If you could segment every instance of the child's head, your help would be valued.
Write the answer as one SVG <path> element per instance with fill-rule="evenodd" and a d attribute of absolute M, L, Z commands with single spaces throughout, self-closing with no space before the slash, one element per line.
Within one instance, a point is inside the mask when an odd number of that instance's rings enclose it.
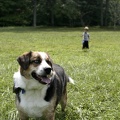
<path fill-rule="evenodd" d="M 87 31 L 90 29 L 86 26 L 85 28 L 84 26 L 84 30 Z"/>

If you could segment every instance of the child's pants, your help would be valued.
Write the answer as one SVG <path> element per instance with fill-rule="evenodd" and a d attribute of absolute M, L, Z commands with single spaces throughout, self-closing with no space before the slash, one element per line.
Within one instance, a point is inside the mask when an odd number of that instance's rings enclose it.
<path fill-rule="evenodd" d="M 88 41 L 84 41 L 83 44 L 83 45 L 82 49 L 87 48 L 89 49 L 89 45 Z"/>

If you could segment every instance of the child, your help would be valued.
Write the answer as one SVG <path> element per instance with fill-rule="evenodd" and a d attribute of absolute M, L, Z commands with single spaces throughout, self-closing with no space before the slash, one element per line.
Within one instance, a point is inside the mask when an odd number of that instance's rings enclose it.
<path fill-rule="evenodd" d="M 89 42 L 90 36 L 88 32 L 89 28 L 86 26 L 84 29 L 84 31 L 82 35 L 83 37 L 83 44 L 82 49 L 86 49 L 85 48 L 89 49 Z"/>

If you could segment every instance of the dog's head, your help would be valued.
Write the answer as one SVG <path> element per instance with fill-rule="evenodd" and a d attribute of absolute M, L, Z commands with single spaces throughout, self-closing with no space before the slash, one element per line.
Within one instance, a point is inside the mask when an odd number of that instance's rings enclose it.
<path fill-rule="evenodd" d="M 29 79 L 33 78 L 43 84 L 49 84 L 51 82 L 51 78 L 53 74 L 53 71 L 52 62 L 48 54 L 44 52 L 35 52 L 29 51 L 31 52 L 24 53 L 22 56 L 18 57 L 18 59 L 17 60 L 20 66 L 20 70 L 22 77 L 23 75 L 26 79 L 30 80 Z"/>

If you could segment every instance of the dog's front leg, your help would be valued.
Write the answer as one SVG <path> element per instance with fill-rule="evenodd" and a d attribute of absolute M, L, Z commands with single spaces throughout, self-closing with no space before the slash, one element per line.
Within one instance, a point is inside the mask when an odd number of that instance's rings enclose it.
<path fill-rule="evenodd" d="M 50 115 L 49 118 L 48 116 L 46 120 L 55 120 L 54 117 L 54 115 Z"/>
<path fill-rule="evenodd" d="M 29 120 L 29 118 L 25 116 L 20 116 L 20 118 L 19 116 L 20 120 Z"/>
<path fill-rule="evenodd" d="M 23 112 L 19 111 L 19 116 L 20 120 L 29 120 L 29 117 L 24 114 Z"/>
<path fill-rule="evenodd" d="M 45 115 L 44 114 L 44 118 L 41 120 L 55 120 L 55 112 L 51 112 Z"/>

